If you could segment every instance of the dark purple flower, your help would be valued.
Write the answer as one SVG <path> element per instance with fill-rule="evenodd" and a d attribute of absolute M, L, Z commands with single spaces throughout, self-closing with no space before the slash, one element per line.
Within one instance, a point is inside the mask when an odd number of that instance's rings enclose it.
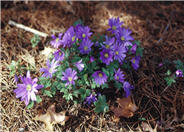
<path fill-rule="evenodd" d="M 113 47 L 113 53 L 114 59 L 120 61 L 118 62 L 122 62 L 126 56 L 126 53 L 127 51 L 125 46 L 121 45 L 117 42 L 116 43 Z"/>
<path fill-rule="evenodd" d="M 95 61 L 95 59 L 92 55 L 90 58 L 90 63 L 93 63 L 91 62 Z"/>
<path fill-rule="evenodd" d="M 113 38 L 111 38 L 107 36 L 104 37 L 106 37 L 106 41 L 105 42 L 104 41 L 105 45 L 103 45 L 103 48 L 107 49 L 111 49 L 113 44 L 114 44 L 115 40 L 114 36 Z"/>
<path fill-rule="evenodd" d="M 68 68 L 64 71 L 66 72 L 62 72 L 63 76 L 62 76 L 61 80 L 66 81 L 65 87 L 66 86 L 71 85 L 69 84 L 75 85 L 75 80 L 78 79 L 77 74 L 77 72 L 76 71 L 71 69 L 72 68 Z"/>
<path fill-rule="evenodd" d="M 42 85 L 38 85 L 37 83 L 38 79 L 36 78 L 35 78 L 32 80 L 30 76 L 30 72 L 28 70 L 27 73 L 26 77 L 21 77 L 21 82 L 22 80 L 23 84 L 17 84 L 17 86 L 18 88 L 14 90 L 15 95 L 16 93 L 16 98 L 20 98 L 21 96 L 21 101 L 24 101 L 27 107 L 28 103 L 29 105 L 30 100 L 35 101 L 36 101 L 36 97 L 35 93 L 39 91 L 37 90 L 43 88 L 43 86 Z"/>
<path fill-rule="evenodd" d="M 133 68 L 136 70 L 139 68 L 140 56 L 137 56 L 131 59 L 131 60 Z"/>
<path fill-rule="evenodd" d="M 90 94 L 90 96 L 86 97 L 85 102 L 86 103 L 88 103 L 88 105 L 92 105 L 90 104 L 95 102 L 96 101 L 97 101 L 96 95 Z"/>
<path fill-rule="evenodd" d="M 97 82 L 95 83 L 100 85 L 103 84 L 107 81 L 107 77 L 105 73 L 100 71 L 95 71 L 97 72 L 93 73 L 92 77 L 93 77 L 95 82 Z"/>
<path fill-rule="evenodd" d="M 104 49 L 100 52 L 100 58 L 104 64 L 105 63 L 107 65 L 111 64 L 109 63 L 113 61 L 113 57 L 112 59 L 113 55 L 112 52 L 110 50 Z"/>
<path fill-rule="evenodd" d="M 115 77 L 114 75 L 115 80 L 119 81 L 119 82 L 123 83 L 125 78 L 124 79 L 124 74 L 123 73 L 120 69 L 120 67 L 115 73 Z"/>
<path fill-rule="evenodd" d="M 52 78 L 53 74 L 58 70 L 56 69 L 59 65 L 59 63 L 57 60 L 56 62 L 54 58 L 51 62 L 51 64 L 49 60 L 47 60 L 47 68 L 42 68 L 41 67 L 40 72 L 44 72 L 42 76 L 43 77 L 48 77 Z"/>
<path fill-rule="evenodd" d="M 65 33 L 61 41 L 62 41 L 63 48 L 64 47 L 71 47 L 72 44 L 75 43 L 76 39 L 76 37 L 73 26 L 71 26 Z"/>
<path fill-rule="evenodd" d="M 64 59 L 64 55 L 65 57 L 64 51 L 63 53 L 60 49 L 54 52 L 54 57 L 56 61 L 63 61 Z"/>
<path fill-rule="evenodd" d="M 113 33 L 116 33 L 118 31 L 116 30 L 122 27 L 120 26 L 124 23 L 122 22 L 120 22 L 119 17 L 117 18 L 113 18 L 109 19 L 109 24 L 110 28 L 107 30 L 110 31 Z"/>
<path fill-rule="evenodd" d="M 183 77 L 183 73 L 182 70 L 178 69 L 176 72 L 176 77 Z"/>
<path fill-rule="evenodd" d="M 77 30 L 77 38 L 81 39 L 85 39 L 89 38 L 92 34 L 90 31 L 90 28 L 87 26 L 84 27 L 80 26 L 79 26 Z"/>
<path fill-rule="evenodd" d="M 138 45 L 134 44 L 131 49 L 130 51 L 134 54 L 136 53 L 137 46 Z"/>
<path fill-rule="evenodd" d="M 79 71 L 82 71 L 84 67 L 84 64 L 82 63 L 82 59 L 80 60 L 79 61 L 75 63 L 76 68 L 77 67 Z"/>
<path fill-rule="evenodd" d="M 127 97 L 130 96 L 131 92 L 130 90 L 135 88 L 131 85 L 130 84 L 130 83 L 126 81 L 123 83 L 123 87 L 126 94 L 125 96 Z"/>
<path fill-rule="evenodd" d="M 62 38 L 62 33 L 59 33 L 58 37 L 57 37 L 54 35 L 51 36 L 53 40 L 50 42 L 53 47 L 56 48 L 58 48 L 61 44 L 62 46 L 61 36 Z"/>
<path fill-rule="evenodd" d="M 115 35 L 119 42 L 120 41 L 123 45 L 124 42 L 134 40 L 132 36 L 129 35 L 133 32 L 131 30 L 124 28 L 120 28 L 116 34 L 117 35 Z"/>
<path fill-rule="evenodd" d="M 81 45 L 80 43 L 79 49 L 81 54 L 88 54 L 91 50 L 91 46 L 93 45 L 93 41 L 92 43 L 90 39 L 83 39 Z"/>

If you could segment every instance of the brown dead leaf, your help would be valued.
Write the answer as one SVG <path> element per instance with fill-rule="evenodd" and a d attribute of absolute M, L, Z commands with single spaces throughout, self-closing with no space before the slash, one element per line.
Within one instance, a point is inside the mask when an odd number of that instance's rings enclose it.
<path fill-rule="evenodd" d="M 58 123 L 62 125 L 65 125 L 65 123 L 69 118 L 69 116 L 65 116 L 65 113 L 67 112 L 63 111 L 62 111 L 58 113 L 55 112 L 55 104 L 52 104 L 47 110 L 46 114 L 40 114 L 35 117 L 34 120 L 37 120 L 45 123 L 45 127 L 49 132 L 53 131 L 53 125 Z"/>
<path fill-rule="evenodd" d="M 111 107 L 111 109 L 114 113 L 117 118 L 118 116 L 118 118 L 122 116 L 128 118 L 132 117 L 134 114 L 134 113 L 138 108 L 132 101 L 130 96 L 126 98 L 117 99 L 118 107 L 114 108 L 115 107 Z"/>
<path fill-rule="evenodd" d="M 146 131 L 151 132 L 157 132 L 157 124 L 154 129 L 151 127 L 151 125 L 145 122 L 142 122 L 141 125 L 143 131 L 146 132 Z"/>

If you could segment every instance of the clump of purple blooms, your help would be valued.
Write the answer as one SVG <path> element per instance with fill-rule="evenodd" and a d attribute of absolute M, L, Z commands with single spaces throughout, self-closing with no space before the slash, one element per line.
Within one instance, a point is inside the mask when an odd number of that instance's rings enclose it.
<path fill-rule="evenodd" d="M 64 33 L 59 33 L 58 38 L 56 35 L 52 35 L 51 45 L 55 48 L 57 48 L 52 57 L 48 59 L 46 64 L 48 68 L 41 68 L 42 76 L 47 82 L 50 78 L 57 85 L 56 87 L 64 93 L 63 97 L 66 97 L 68 99 L 73 99 L 73 92 L 75 91 L 76 98 L 82 97 L 85 98 L 85 102 L 89 105 L 97 101 L 97 97 L 95 91 L 96 85 L 97 87 L 108 86 L 108 82 L 116 82 L 120 83 L 125 93 L 126 98 L 131 95 L 131 91 L 134 87 L 126 80 L 125 75 L 126 74 L 123 70 L 122 65 L 129 61 L 132 65 L 135 70 L 138 70 L 141 57 L 136 53 L 138 46 L 136 43 L 132 42 L 135 39 L 131 36 L 132 30 L 123 27 L 123 22 L 121 22 L 119 18 L 112 18 L 108 20 L 110 28 L 106 31 L 110 31 L 110 35 L 104 35 L 101 40 L 93 39 L 92 33 L 90 28 L 81 24 L 77 24 L 76 26 L 72 26 Z M 16 96 L 17 98 L 21 97 L 21 100 L 25 101 L 26 105 L 28 105 L 30 100 L 35 101 L 36 97 L 35 93 L 44 86 L 37 84 L 38 79 L 36 78 L 32 80 L 28 71 L 27 77 L 21 77 L 23 84 L 18 84 L 18 89 L 15 90 Z M 84 91 L 90 90 L 91 93 L 86 94 L 82 92 L 81 96 L 77 95 L 83 90 Z M 181 71 L 177 71 L 175 75 L 179 76 L 183 75 Z M 93 91 L 91 87 L 93 84 L 95 83 Z M 17 83 L 18 81 L 17 76 L 15 79 Z M 52 85 L 48 85 L 52 90 Z M 77 59 L 72 59 L 77 57 Z"/>

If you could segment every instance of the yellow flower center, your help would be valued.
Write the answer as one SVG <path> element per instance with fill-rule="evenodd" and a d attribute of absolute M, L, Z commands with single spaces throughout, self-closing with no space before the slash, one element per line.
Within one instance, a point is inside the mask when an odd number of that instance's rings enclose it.
<path fill-rule="evenodd" d="M 109 49 L 111 47 L 108 45 L 106 45 L 106 48 Z"/>
<path fill-rule="evenodd" d="M 116 26 L 112 26 L 112 29 L 115 30 L 116 30 Z"/>
<path fill-rule="evenodd" d="M 119 77 L 117 75 L 116 79 L 119 80 Z"/>
<path fill-rule="evenodd" d="M 82 36 L 84 38 L 87 36 L 83 33 Z"/>
<path fill-rule="evenodd" d="M 63 55 L 61 54 L 63 53 L 59 52 L 59 56 Z"/>
<path fill-rule="evenodd" d="M 68 80 L 71 82 L 72 81 L 72 77 L 68 77 Z"/>
<path fill-rule="evenodd" d="M 108 53 L 105 53 L 104 57 L 105 55 L 105 58 L 107 58 L 109 57 Z"/>
<path fill-rule="evenodd" d="M 52 69 L 51 67 L 49 70 L 49 71 L 51 74 L 53 70 Z"/>
<path fill-rule="evenodd" d="M 117 51 L 114 53 L 117 55 L 120 53 Z"/>
<path fill-rule="evenodd" d="M 123 41 L 126 39 L 122 36 L 121 39 Z"/>
<path fill-rule="evenodd" d="M 135 59 L 133 59 L 132 62 L 135 63 Z"/>
<path fill-rule="evenodd" d="M 59 39 L 58 37 L 56 40 L 56 44 L 59 40 Z"/>
<path fill-rule="evenodd" d="M 85 51 L 89 49 L 88 48 L 87 46 L 84 46 L 84 49 Z"/>
<path fill-rule="evenodd" d="M 101 73 L 97 74 L 100 76 L 98 77 L 102 77 L 102 74 Z"/>
<path fill-rule="evenodd" d="M 30 91 L 32 87 L 29 83 L 26 87 L 26 90 L 29 91 Z"/>
<path fill-rule="evenodd" d="M 72 39 L 73 42 L 75 40 L 75 36 L 73 36 Z"/>

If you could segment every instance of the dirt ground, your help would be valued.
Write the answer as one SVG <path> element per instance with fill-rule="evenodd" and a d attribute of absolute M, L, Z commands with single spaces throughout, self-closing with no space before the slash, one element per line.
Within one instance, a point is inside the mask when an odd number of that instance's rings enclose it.
<path fill-rule="evenodd" d="M 164 78 L 168 68 L 173 71 L 173 65 L 159 67 L 159 64 L 167 60 L 172 61 L 178 59 L 184 61 L 184 2 L 58 2 L 44 2 L 1 2 L 1 66 L 2 70 L 1 75 L 1 111 L 2 131 L 9 132 L 19 131 L 20 128 L 24 128 L 24 131 L 45 131 L 42 123 L 34 121 L 33 118 L 38 112 L 41 106 L 44 112 L 48 107 L 49 103 L 56 103 L 57 110 L 67 110 L 67 114 L 71 116 L 68 122 L 63 126 L 59 125 L 55 125 L 55 131 L 80 132 L 86 131 L 93 132 L 104 131 L 113 132 L 142 131 L 145 127 L 145 122 L 151 125 L 152 128 L 157 128 L 157 131 L 168 132 L 184 132 L 184 78 L 178 79 L 176 83 L 168 88 Z M 39 69 L 44 66 L 46 57 L 42 52 L 45 47 L 51 47 L 49 44 L 49 39 L 41 38 L 41 42 L 37 47 L 32 48 L 30 40 L 33 36 L 33 34 L 9 25 L 7 21 L 11 20 L 48 34 L 63 32 L 77 20 L 81 19 L 85 25 L 88 25 L 94 33 L 105 33 L 107 28 L 108 20 L 111 17 L 119 17 L 123 21 L 125 26 L 130 28 L 133 32 L 133 36 L 136 40 L 140 40 L 144 50 L 144 52 L 139 71 L 131 71 L 127 77 L 134 86 L 133 97 L 135 103 L 139 108 L 132 118 L 127 119 L 122 117 L 119 122 L 115 122 L 111 111 L 105 114 L 95 114 L 92 109 L 85 106 L 75 105 L 71 103 L 67 103 L 59 96 L 53 99 L 44 96 L 44 101 L 40 106 L 36 106 L 32 109 L 26 109 L 24 103 L 15 98 L 13 91 L 16 87 L 12 77 L 9 76 L 9 71 L 7 67 L 12 60 L 19 61 L 26 66 L 34 61 L 36 66 L 35 77 L 40 75 Z M 146 121 L 139 120 L 144 117 Z"/>

